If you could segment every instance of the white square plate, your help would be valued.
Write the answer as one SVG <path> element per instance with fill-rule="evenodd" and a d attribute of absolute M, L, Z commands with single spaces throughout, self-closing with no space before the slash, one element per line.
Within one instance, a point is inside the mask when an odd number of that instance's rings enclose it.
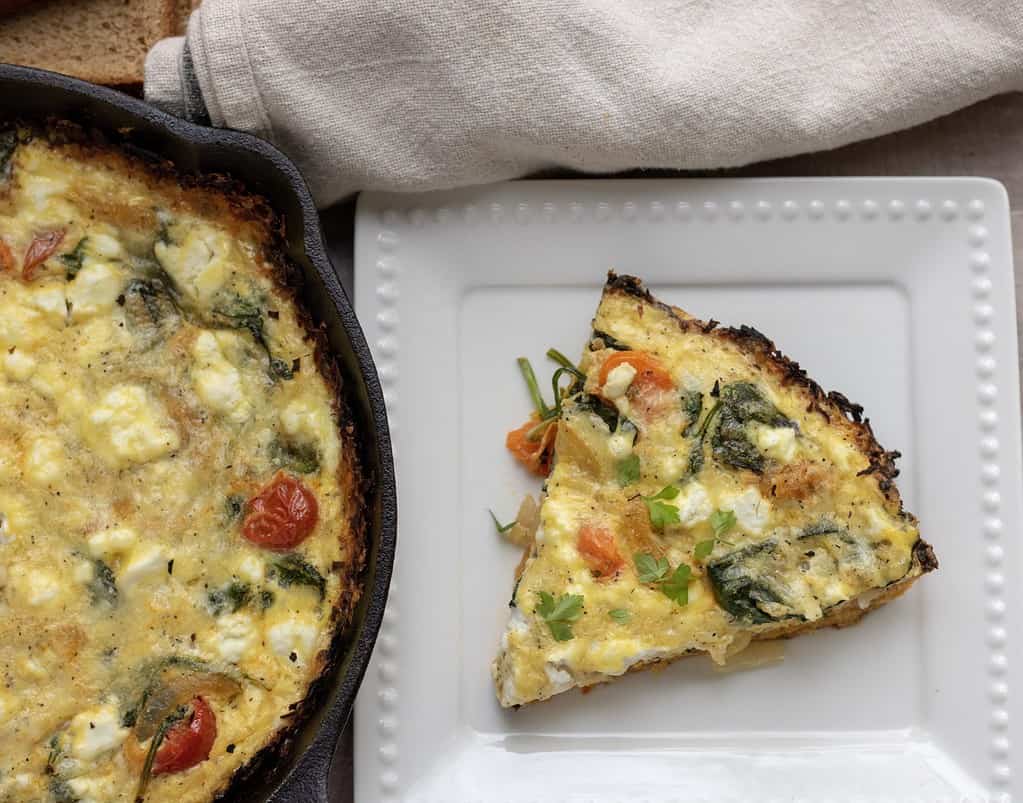
<path fill-rule="evenodd" d="M 384 383 L 395 438 L 401 515 L 398 564 L 387 616 L 356 710 L 356 800 L 443 803 L 866 801 L 1004 801 L 1019 783 L 1023 691 L 1011 690 L 1011 671 L 1023 666 L 1020 421 L 1013 285 L 1007 202 L 1001 185 L 982 179 L 532 181 L 420 196 L 364 195 L 359 202 L 356 237 L 356 303 Z M 517 712 L 498 708 L 488 669 L 504 625 L 518 552 L 495 535 L 486 508 L 509 520 L 522 496 L 539 486 L 504 453 L 504 432 L 525 419 L 530 405 L 514 362 L 520 354 L 543 366 L 546 347 L 580 354 L 608 267 L 642 277 L 658 296 L 704 318 L 755 325 L 822 384 L 864 404 L 882 444 L 902 450 L 900 488 L 942 563 L 939 571 L 852 629 L 814 633 L 788 643 L 784 663 L 743 673 L 718 675 L 704 657 L 627 677 L 585 696 L 574 691 Z"/>

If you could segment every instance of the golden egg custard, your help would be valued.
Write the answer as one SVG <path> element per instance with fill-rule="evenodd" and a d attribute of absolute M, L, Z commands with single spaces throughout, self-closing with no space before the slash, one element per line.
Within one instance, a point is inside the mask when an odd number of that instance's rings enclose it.
<path fill-rule="evenodd" d="M 546 406 L 526 365 L 537 411 L 528 423 L 508 435 L 507 445 L 519 460 L 547 479 L 536 528 L 518 570 L 509 619 L 492 671 L 500 704 L 509 707 L 545 699 L 565 690 L 608 681 L 628 671 L 703 652 L 720 664 L 754 641 L 792 636 L 826 625 L 846 625 L 898 595 L 937 564 L 931 549 L 920 537 L 915 517 L 904 511 L 894 482 L 896 453 L 881 449 L 857 406 L 838 393 L 826 393 L 760 333 L 749 327 L 725 328 L 657 302 L 635 278 L 611 275 L 594 319 L 592 338 L 578 368 L 554 352 L 563 366 L 554 382 L 562 387 L 555 407 Z"/>
<path fill-rule="evenodd" d="M 21 129 L 0 136 L 0 801 L 201 803 L 225 789 L 233 775 L 302 715 L 303 701 L 328 664 L 333 636 L 351 616 L 362 558 L 353 439 L 324 343 L 296 301 L 272 213 L 224 179 L 188 179 L 58 126 L 46 131 Z"/>

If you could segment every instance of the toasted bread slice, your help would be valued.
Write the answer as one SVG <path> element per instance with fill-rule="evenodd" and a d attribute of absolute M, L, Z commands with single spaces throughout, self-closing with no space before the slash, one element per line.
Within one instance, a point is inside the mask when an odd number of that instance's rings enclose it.
<path fill-rule="evenodd" d="M 827 625 L 844 626 L 900 594 L 938 564 L 930 547 L 920 538 L 916 519 L 904 510 L 894 482 L 896 454 L 879 446 L 860 408 L 838 393 L 826 393 L 758 331 L 748 327 L 723 328 L 656 301 L 636 278 L 610 276 L 593 324 L 593 336 L 580 365 L 581 374 L 560 405 L 552 466 L 540 512 L 540 526 L 518 573 L 509 623 L 492 670 L 501 705 L 515 706 L 543 699 L 570 688 L 604 682 L 638 668 L 704 652 L 720 663 L 755 640 L 789 637 Z"/>
<path fill-rule="evenodd" d="M 120 86 L 142 84 L 145 56 L 155 42 L 175 32 L 175 0 L 63 0 L 59 2 L 35 2 L 10 15 L 0 18 L 0 61 L 42 68 L 70 75 L 97 83 Z"/>

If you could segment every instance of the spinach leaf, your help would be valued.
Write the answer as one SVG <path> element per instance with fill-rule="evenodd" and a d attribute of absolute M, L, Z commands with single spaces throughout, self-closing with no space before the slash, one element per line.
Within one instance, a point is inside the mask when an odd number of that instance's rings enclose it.
<path fill-rule="evenodd" d="M 228 496 L 225 502 L 225 506 L 224 513 L 227 523 L 230 524 L 237 520 L 242 514 L 246 505 L 246 498 L 237 494 L 233 494 Z"/>
<path fill-rule="evenodd" d="M 208 607 L 213 616 L 219 616 L 225 613 L 234 613 L 247 604 L 251 598 L 251 587 L 245 582 L 233 581 L 223 588 L 210 591 L 207 595 L 207 601 Z"/>
<path fill-rule="evenodd" d="M 272 379 L 293 379 L 293 372 L 290 366 L 281 359 L 274 357 L 266 336 L 264 319 L 258 306 L 236 294 L 228 305 L 213 308 L 212 315 L 214 323 L 224 327 L 248 331 L 255 341 L 266 353 L 268 360 L 268 371 Z"/>
<path fill-rule="evenodd" d="M 765 459 L 749 438 L 748 425 L 755 422 L 774 427 L 793 426 L 793 422 L 788 419 L 760 393 L 754 384 L 747 382 L 737 382 L 721 387 L 720 392 L 721 411 L 718 424 L 711 440 L 712 453 L 717 460 L 734 468 L 747 469 L 759 474 L 764 471 Z"/>
<path fill-rule="evenodd" d="M 264 611 L 272 607 L 275 601 L 275 594 L 271 590 L 264 589 L 259 592 L 259 609 Z"/>
<path fill-rule="evenodd" d="M 694 434 L 697 428 L 703 407 L 703 395 L 700 391 L 683 392 L 681 399 L 682 412 L 686 418 L 687 423 L 682 433 L 683 437 L 689 437 Z"/>
<path fill-rule="evenodd" d="M 88 237 L 82 237 L 71 252 L 60 255 L 59 258 L 65 267 L 66 277 L 69 281 L 75 278 L 75 277 L 82 267 L 84 255 L 84 248 L 88 240 Z"/>
<path fill-rule="evenodd" d="M 704 441 L 711 424 L 721 411 L 721 402 L 717 401 L 708 412 L 694 434 L 694 439 L 687 462 L 685 473 L 682 479 L 689 479 L 695 477 L 702 470 L 704 463 Z M 702 395 L 701 397 L 701 408 L 702 406 Z M 688 426 L 686 432 L 690 431 Z"/>
<path fill-rule="evenodd" d="M 321 599 L 325 597 L 326 581 L 322 574 L 312 565 L 296 554 L 291 554 L 278 559 L 268 566 L 268 577 L 275 580 L 281 587 L 287 588 L 293 585 L 303 585 L 315 588 L 318 592 Z"/>
<path fill-rule="evenodd" d="M 143 311 L 150 324 L 158 325 L 165 319 L 177 314 L 179 308 L 170 283 L 157 276 L 144 278 L 133 278 L 125 286 L 121 299 L 131 317 L 137 322 L 144 322 Z"/>
<path fill-rule="evenodd" d="M 108 605 L 112 607 L 118 604 L 119 595 L 114 574 L 110 567 L 102 560 L 96 559 L 94 563 L 94 570 L 93 577 L 88 586 L 91 600 L 94 605 Z"/>
<path fill-rule="evenodd" d="M 608 427 L 611 432 L 615 432 L 619 426 L 619 414 L 616 408 L 609 404 L 599 397 L 591 394 L 583 394 L 576 397 L 575 402 L 575 406 L 580 409 L 596 414 Z"/>
<path fill-rule="evenodd" d="M 270 444 L 270 459 L 274 466 L 287 469 L 302 474 L 311 474 L 317 472 L 321 466 L 318 451 L 314 445 L 308 444 L 298 444 L 276 439 Z"/>
<path fill-rule="evenodd" d="M 51 795 L 55 803 L 78 803 L 79 799 L 75 795 L 67 781 L 63 778 L 55 777 L 50 780 L 49 789 Z"/>
<path fill-rule="evenodd" d="M 620 351 L 624 351 L 633 350 L 630 346 L 603 331 L 596 329 L 592 329 L 591 340 L 598 339 L 602 340 L 607 348 Z"/>
<path fill-rule="evenodd" d="M 764 603 L 780 604 L 784 601 L 766 578 L 764 564 L 768 563 L 777 544 L 772 538 L 743 548 L 727 554 L 707 565 L 707 574 L 719 605 L 735 617 L 753 624 L 760 624 L 778 620 L 773 616 L 759 607 Z"/>

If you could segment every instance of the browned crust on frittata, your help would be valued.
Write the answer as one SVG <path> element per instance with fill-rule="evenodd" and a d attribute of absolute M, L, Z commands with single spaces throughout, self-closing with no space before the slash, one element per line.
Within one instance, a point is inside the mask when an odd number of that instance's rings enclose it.
<path fill-rule="evenodd" d="M 153 191 L 170 201 L 175 212 L 185 210 L 223 222 L 233 236 L 250 235 L 261 245 L 263 268 L 284 299 L 292 303 L 298 320 L 313 348 L 313 363 L 330 390 L 341 443 L 342 466 L 339 471 L 339 488 L 348 513 L 347 521 L 339 522 L 338 537 L 345 543 L 351 560 L 329 568 L 339 578 L 340 592 L 331 612 L 332 634 L 330 648 L 319 653 L 312 664 L 305 698 L 293 704 L 282 726 L 266 735 L 265 745 L 212 795 L 216 801 L 229 794 L 234 783 L 241 782 L 275 766 L 278 757 L 287 752 L 300 725 L 324 700 L 329 672 L 343 659 L 347 630 L 361 595 L 368 543 L 367 501 L 371 479 L 361 465 L 355 421 L 345 398 L 342 373 L 328 343 L 325 326 L 316 324 L 302 301 L 302 271 L 286 255 L 284 222 L 265 198 L 249 193 L 242 183 L 224 174 L 184 174 L 172 162 L 125 151 L 102 132 L 66 120 L 50 119 L 43 125 L 14 121 L 21 143 L 33 138 L 45 139 L 50 146 L 79 161 L 103 165 L 115 171 L 144 179 Z M 150 215 L 155 228 L 155 211 L 147 208 L 140 213 L 131 209 L 130 214 Z M 6 127 L 0 120 L 0 133 Z"/>

